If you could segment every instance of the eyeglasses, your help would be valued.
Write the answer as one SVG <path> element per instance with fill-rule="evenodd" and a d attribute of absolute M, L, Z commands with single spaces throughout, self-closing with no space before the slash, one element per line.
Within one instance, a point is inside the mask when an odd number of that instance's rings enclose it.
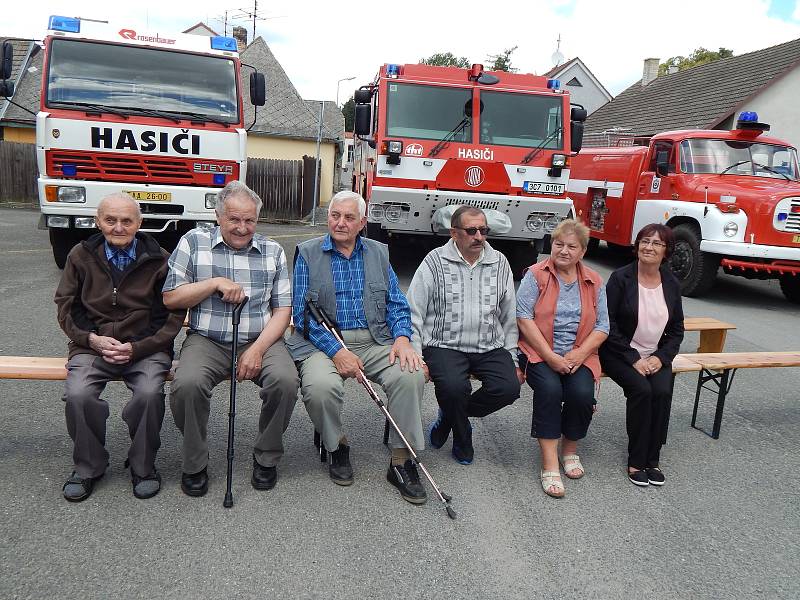
<path fill-rule="evenodd" d="M 650 246 L 656 248 L 664 248 L 668 245 L 662 241 L 647 239 L 642 239 L 638 242 L 640 246 Z"/>
<path fill-rule="evenodd" d="M 487 236 L 490 231 L 489 227 L 483 226 L 485 227 L 466 227 L 468 228 L 460 227 L 452 227 L 464 231 L 467 235 L 472 236 L 476 235 L 479 231 L 483 237 Z"/>

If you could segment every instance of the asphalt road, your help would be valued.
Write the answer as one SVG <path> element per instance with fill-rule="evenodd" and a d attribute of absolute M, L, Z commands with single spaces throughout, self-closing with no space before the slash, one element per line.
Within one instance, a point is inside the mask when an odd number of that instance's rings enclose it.
<path fill-rule="evenodd" d="M 129 441 L 120 414 L 128 393 L 122 384 L 110 383 L 104 395 L 111 405 L 107 442 L 112 464 L 90 499 L 77 505 L 64 502 L 60 489 L 71 468 L 71 443 L 65 429 L 60 382 L 2 381 L 0 400 L 0 597 L 5 598 L 515 598 L 798 598 L 800 542 L 799 371 L 795 369 L 745 370 L 735 376 L 719 441 L 689 427 L 695 379 L 691 374 L 677 378 L 669 441 L 661 456 L 668 483 L 662 489 L 634 487 L 625 478 L 624 398 L 614 383 L 605 379 L 598 395 L 600 406 L 586 440 L 579 447 L 588 475 L 577 483 L 566 479 L 567 497 L 560 501 L 544 496 L 538 481 L 539 456 L 530 437 L 531 391 L 525 386 L 516 404 L 473 424 L 476 458 L 472 466 L 457 465 L 445 449 L 423 451 L 422 458 L 441 487 L 452 496 L 459 520 L 451 521 L 435 501 L 421 507 L 405 503 L 384 478 L 389 455 L 381 443 L 382 418 L 363 391 L 350 381 L 345 414 L 357 481 L 348 489 L 334 485 L 314 453 L 311 424 L 300 401 L 286 436 L 286 453 L 275 490 L 260 493 L 250 486 L 250 449 L 257 421 L 258 397 L 251 383 L 240 385 L 233 509 L 223 509 L 228 385 L 222 383 L 215 392 L 209 433 L 211 490 L 203 499 L 188 498 L 180 492 L 179 435 L 167 410 L 158 462 L 165 483 L 160 494 L 147 502 L 134 499 L 123 462 Z M 57 326 L 52 296 L 60 275 L 51 258 L 46 232 L 36 231 L 37 212 L 0 208 L 0 355 L 64 355 L 66 338 Z M 684 300 L 687 315 L 716 317 L 739 326 L 728 335 L 728 350 L 798 350 L 800 307 L 785 302 L 776 284 L 723 276 L 709 297 Z M 321 232 L 305 226 L 261 226 L 293 254 L 294 244 Z M 625 260 L 603 252 L 588 261 L 605 275 Z M 411 252 L 396 266 L 406 286 L 420 257 Z M 424 422 L 435 418 L 435 401 L 431 385 L 425 389 Z M 713 406 L 710 398 L 701 405 L 701 423 L 710 427 Z M 695 349 L 698 335 L 689 333 L 682 350 Z"/>

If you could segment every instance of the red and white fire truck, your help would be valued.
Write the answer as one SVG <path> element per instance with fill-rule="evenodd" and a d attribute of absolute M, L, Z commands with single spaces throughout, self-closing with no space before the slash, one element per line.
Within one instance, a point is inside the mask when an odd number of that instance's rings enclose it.
<path fill-rule="evenodd" d="M 568 92 L 561 90 L 558 80 L 527 74 L 485 71 L 478 63 L 469 69 L 411 64 L 385 64 L 374 81 L 355 92 L 355 138 L 353 188 L 368 200 L 368 236 L 395 244 L 416 236 L 449 235 L 450 216 L 459 205 L 472 205 L 487 212 L 491 243 L 506 254 L 517 276 L 536 259 L 545 238 L 559 222 L 572 213 L 572 204 L 566 193 L 571 153 L 580 149 L 586 112 L 581 106 L 571 107 Z"/>
<path fill-rule="evenodd" d="M 194 227 L 213 224 L 216 192 L 233 179 L 244 181 L 246 169 L 246 132 L 243 126 L 242 84 L 235 38 L 161 34 L 85 20 L 51 16 L 44 47 L 40 110 L 36 117 L 36 135 L 42 227 L 49 228 L 55 261 L 61 268 L 72 245 L 92 231 L 98 201 L 112 192 L 126 192 L 139 201 L 144 218 L 143 229 L 168 242 Z M 264 76 L 255 72 L 251 77 L 251 103 L 264 104 Z"/>
<path fill-rule="evenodd" d="M 612 245 L 631 246 L 639 230 L 648 223 L 666 224 L 673 229 L 676 241 L 671 267 L 680 280 L 684 296 L 698 296 L 711 289 L 720 266 L 728 273 L 759 279 L 778 278 L 784 295 L 793 302 L 800 302 L 800 176 L 796 149 L 786 142 L 763 134 L 770 126 L 759 122 L 756 114 L 750 111 L 741 113 L 735 130 L 689 130 L 665 132 L 652 137 L 648 147 L 586 148 L 572 160 L 569 188 L 578 217 L 591 229 L 594 245 L 603 240 Z"/>

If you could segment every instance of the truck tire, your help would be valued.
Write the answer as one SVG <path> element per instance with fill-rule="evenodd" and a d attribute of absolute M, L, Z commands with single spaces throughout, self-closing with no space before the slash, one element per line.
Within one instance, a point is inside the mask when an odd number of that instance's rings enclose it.
<path fill-rule="evenodd" d="M 383 229 L 379 223 L 372 223 L 368 222 L 366 226 L 366 237 L 373 240 L 386 244 L 388 244 L 389 240 L 388 232 L 384 229 Z"/>
<path fill-rule="evenodd" d="M 58 268 L 63 269 L 66 262 L 67 256 L 74 245 L 80 241 L 78 236 L 71 229 L 49 228 L 49 234 L 54 260 Z"/>
<path fill-rule="evenodd" d="M 599 247 L 599 242 L 600 242 L 599 238 L 590 237 L 587 247 L 586 255 L 594 255 Z"/>
<path fill-rule="evenodd" d="M 700 232 L 696 226 L 688 223 L 677 225 L 673 230 L 675 241 L 675 246 L 673 254 L 670 260 L 670 267 L 680 282 L 682 295 L 690 297 L 698 297 L 709 291 L 715 281 L 720 262 L 720 255 L 700 251 Z"/>
<path fill-rule="evenodd" d="M 785 274 L 780 276 L 780 286 L 781 290 L 788 301 L 796 304 L 800 304 L 800 275 Z"/>
<path fill-rule="evenodd" d="M 523 242 L 507 242 L 500 244 L 499 248 L 493 245 L 497 249 L 505 255 L 509 263 L 515 281 L 521 280 L 527 268 L 537 262 L 538 258 L 538 252 L 535 245 Z"/>

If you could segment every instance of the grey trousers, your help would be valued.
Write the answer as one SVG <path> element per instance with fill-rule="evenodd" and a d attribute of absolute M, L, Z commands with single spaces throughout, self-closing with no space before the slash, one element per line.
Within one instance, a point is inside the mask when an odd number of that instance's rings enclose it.
<path fill-rule="evenodd" d="M 197 333 L 189 333 L 182 346 L 179 365 L 170 388 L 170 405 L 175 423 L 183 435 L 183 473 L 195 474 L 205 468 L 208 460 L 207 428 L 212 390 L 222 381 L 230 377 L 231 357 L 231 346 L 220 345 Z M 257 435 L 254 444 L 254 454 L 259 464 L 266 467 L 276 465 L 284 452 L 282 436 L 288 426 L 297 399 L 298 379 L 297 373 L 283 340 L 279 338 L 264 354 L 261 372 L 252 380 L 261 387 L 260 394 L 262 404 Z M 251 344 L 244 344 L 239 347 L 239 355 L 246 350 Z"/>
<path fill-rule="evenodd" d="M 408 440 L 418 453 L 425 447 L 421 419 L 421 403 L 425 381 L 423 371 L 401 371 L 398 360 L 391 366 L 388 359 L 391 347 L 376 344 L 368 330 L 344 330 L 343 338 L 347 347 L 363 361 L 367 377 L 381 386 L 387 394 L 387 408 Z M 326 448 L 332 451 L 336 449 L 342 437 L 342 412 L 344 401 L 344 380 L 339 374 L 332 360 L 324 352 L 316 352 L 300 362 L 301 386 L 304 403 L 308 413 Z M 393 448 L 405 448 L 402 442 L 392 428 L 389 445 Z"/>
<path fill-rule="evenodd" d="M 74 443 L 73 454 L 74 470 L 81 478 L 98 477 L 104 473 L 108 464 L 109 454 L 105 448 L 106 430 L 106 421 L 109 415 L 109 405 L 99 397 L 108 381 L 121 378 L 132 393 L 132 398 L 124 407 L 122 417 L 128 426 L 131 442 L 128 457 L 129 464 L 135 473 L 143 478 L 154 470 L 155 457 L 160 446 L 160 432 L 165 410 L 164 397 L 164 382 L 173 362 L 166 352 L 159 352 L 132 363 L 121 365 L 114 365 L 93 354 L 77 354 L 66 363 L 68 371 L 63 398 L 66 403 L 65 411 L 67 430 Z"/>

